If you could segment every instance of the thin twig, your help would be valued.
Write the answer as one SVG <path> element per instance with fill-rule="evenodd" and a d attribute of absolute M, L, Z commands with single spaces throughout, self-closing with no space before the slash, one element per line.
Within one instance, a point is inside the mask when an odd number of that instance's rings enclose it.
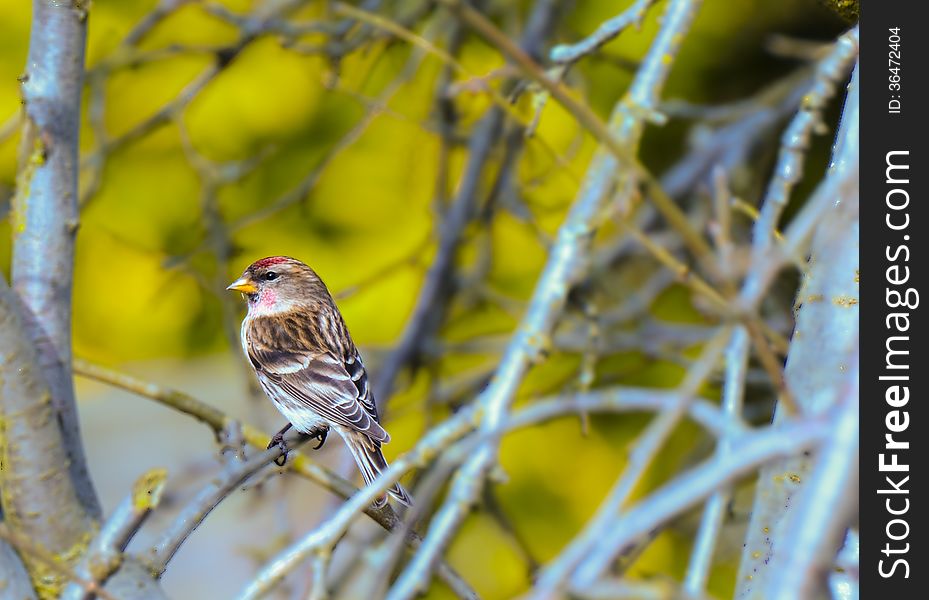
<path fill-rule="evenodd" d="M 629 148 L 636 148 L 643 128 L 642 114 L 630 110 L 628 105 L 620 103 L 614 113 L 616 137 L 606 129 L 598 138 L 612 149 L 615 141 L 622 152 L 615 155 L 600 154 L 592 163 L 587 181 L 559 232 L 557 241 L 536 287 L 528 310 L 518 331 L 513 338 L 490 385 L 474 402 L 480 409 L 480 430 L 486 433 L 496 430 L 504 422 L 517 389 L 530 365 L 544 354 L 552 330 L 564 306 L 570 288 L 585 277 L 590 262 L 586 259 L 593 235 L 606 215 L 608 192 L 612 189 L 619 156 L 630 156 Z M 497 442 L 484 444 L 473 453 L 457 472 L 446 502 L 436 514 L 420 551 L 403 572 L 386 597 L 390 600 L 406 600 L 425 590 L 435 564 L 478 497 L 486 476 L 496 462 L 498 446 Z M 629 93 L 634 105 L 645 108 L 656 104 L 658 91 L 669 73 L 667 57 L 675 52 L 696 12 L 697 2 L 677 1 L 668 10 L 665 26 L 656 39 Z M 463 19 L 534 77 L 564 105 L 574 104 L 573 99 L 561 100 L 563 88 L 540 73 L 536 63 L 511 42 L 485 18 L 457 0 L 443 0 Z M 584 106 L 574 116 L 587 114 L 588 110 Z M 603 126 L 594 115 L 596 126 Z"/>
<path fill-rule="evenodd" d="M 658 0 L 638 0 L 637 2 L 619 14 L 600 24 L 594 32 L 580 41 L 570 45 L 560 45 L 553 48 L 549 55 L 552 62 L 560 64 L 571 64 L 592 53 L 616 37 L 630 26 L 640 27 L 649 9 Z"/>
<path fill-rule="evenodd" d="M 652 529 L 704 499 L 720 487 L 733 482 L 769 462 L 785 456 L 791 456 L 821 443 L 831 430 L 834 415 L 828 414 L 792 423 L 769 427 L 765 430 L 735 440 L 730 454 L 721 460 L 714 457 L 675 479 L 621 514 L 610 528 L 601 535 L 596 546 L 571 579 L 572 589 L 581 589 L 591 584 L 606 571 L 613 559 L 638 537 L 648 534 Z"/>
<path fill-rule="evenodd" d="M 439 0 L 513 61 L 531 79 L 542 87 L 623 164 L 628 166 L 634 176 L 646 186 L 650 200 L 699 258 L 711 255 L 709 245 L 691 226 L 686 215 L 663 190 L 655 178 L 634 155 L 645 120 L 657 118 L 657 92 L 666 78 L 672 62 L 669 58 L 675 54 L 683 38 L 666 33 L 677 28 L 663 27 L 650 54 L 645 60 L 629 93 L 623 101 L 624 115 L 631 116 L 620 129 L 608 127 L 587 105 L 576 100 L 561 83 L 549 77 L 539 65 L 482 15 L 468 6 L 463 0 Z M 686 16 L 683 20 L 689 22 L 691 14 L 677 11 L 673 14 Z M 628 140 L 637 140 L 632 145 Z"/>
<path fill-rule="evenodd" d="M 683 585 L 684 589 L 689 596 L 695 598 L 703 595 L 711 566 L 717 538 L 731 495 L 731 489 L 727 487 L 715 492 L 706 503 L 701 522 L 692 550 L 690 562 Z M 747 332 L 744 327 L 736 327 L 726 350 L 726 369 L 722 404 L 726 415 L 734 422 L 741 422 L 741 417 L 749 352 Z M 717 456 L 724 456 L 732 451 L 733 435 L 725 435 L 718 441 Z"/>
<path fill-rule="evenodd" d="M 249 460 L 233 461 L 186 505 L 162 534 L 151 550 L 151 561 L 153 572 L 163 573 L 170 561 L 186 540 L 218 504 L 250 477 L 280 457 L 283 452 L 279 444 L 253 455 Z M 310 438 L 293 430 L 285 438 L 285 442 L 289 448 L 295 448 Z"/>
<path fill-rule="evenodd" d="M 838 39 L 829 56 L 818 64 L 810 90 L 805 97 L 801 108 L 784 133 L 782 139 L 782 147 L 774 173 L 762 203 L 759 217 L 755 224 L 753 250 L 755 263 L 759 262 L 758 256 L 766 254 L 774 242 L 774 231 L 778 228 L 779 219 L 789 200 L 791 190 L 802 178 L 806 152 L 809 146 L 811 137 L 817 127 L 821 127 L 822 112 L 833 95 L 840 80 L 846 76 L 858 53 L 859 34 L 857 26 Z"/>
<path fill-rule="evenodd" d="M 74 364 L 75 373 L 125 390 L 156 401 L 190 416 L 202 422 L 210 428 L 217 437 L 236 420 L 221 411 L 182 392 L 163 387 L 77 358 Z M 295 451 L 290 453 L 286 466 L 294 472 L 345 499 L 351 498 L 358 490 L 351 483 L 313 461 L 304 455 Z M 373 500 L 362 506 L 360 510 L 385 529 L 392 530 L 401 522 L 389 505 L 379 508 L 372 506 Z M 265 449 L 271 437 L 249 424 L 241 424 L 243 439 L 255 448 Z M 437 572 L 450 587 L 457 590 L 471 589 L 456 571 L 443 562 Z M 419 544 L 418 540 L 411 538 L 409 544 Z"/>
<path fill-rule="evenodd" d="M 95 586 L 102 586 L 119 568 L 123 562 L 125 549 L 152 511 L 159 504 L 167 474 L 164 469 L 156 468 L 147 472 L 136 481 L 129 496 L 123 500 L 101 529 L 76 568 L 75 573 L 80 579 L 94 582 Z M 96 592 L 81 583 L 73 581 L 62 593 L 61 600 L 91 600 Z"/>
<path fill-rule="evenodd" d="M 423 342 L 430 337 L 441 323 L 453 279 L 451 275 L 466 227 L 477 215 L 479 203 L 483 195 L 482 186 L 492 153 L 503 132 L 504 111 L 494 106 L 486 114 L 471 137 L 468 149 L 468 162 L 455 198 L 441 220 L 436 256 L 426 275 L 414 308 L 397 347 L 384 362 L 375 384 L 375 396 L 382 407 L 387 401 L 395 380 L 403 366 L 414 360 Z M 543 43 L 554 19 L 556 3 L 546 0 L 537 4 L 519 46 L 529 53 L 535 50 Z M 507 157 L 515 156 L 521 147 L 522 136 L 517 136 L 515 145 L 507 145 Z M 508 82 L 503 88 L 510 88 L 514 82 Z"/>
<path fill-rule="evenodd" d="M 593 518 L 587 524 L 584 529 L 540 575 L 532 591 L 532 598 L 541 599 L 552 596 L 564 587 L 572 572 L 576 571 L 599 541 L 605 529 L 614 522 L 647 469 L 686 411 L 689 403 L 714 368 L 730 336 L 729 329 L 722 329 L 711 343 L 707 344 L 697 365 L 689 371 L 678 393 L 678 403 L 657 415 L 640 437 L 628 460 L 626 467 Z"/>
<path fill-rule="evenodd" d="M 583 413 L 641 411 L 669 411 L 673 406 L 689 405 L 690 415 L 717 436 L 734 427 L 721 412 L 706 401 L 683 402 L 680 394 L 640 388 L 616 388 L 542 401 L 514 414 L 491 431 L 475 431 L 479 422 L 480 411 L 473 407 L 462 409 L 453 417 L 431 429 L 413 449 L 394 459 L 387 470 L 373 482 L 350 499 L 328 520 L 270 561 L 240 595 L 240 599 L 257 598 L 268 592 L 282 577 L 315 552 L 329 548 L 339 539 L 355 517 L 366 505 L 380 496 L 408 471 L 435 459 L 440 453 L 443 458 L 454 456 L 460 461 L 465 460 L 481 448 L 498 441 L 499 436 L 515 429 L 534 425 L 558 417 Z"/>

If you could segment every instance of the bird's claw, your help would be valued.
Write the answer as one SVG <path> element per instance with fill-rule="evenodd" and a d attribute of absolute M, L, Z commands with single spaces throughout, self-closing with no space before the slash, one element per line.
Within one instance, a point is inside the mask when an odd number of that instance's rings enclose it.
<path fill-rule="evenodd" d="M 314 451 L 320 449 L 324 444 L 327 438 L 328 434 L 328 427 L 323 427 L 325 428 L 318 429 L 312 437 L 318 441 L 317 445 L 314 447 Z"/>
<path fill-rule="evenodd" d="M 284 434 L 291 427 L 287 426 L 280 431 L 273 435 L 267 447 L 269 449 L 276 447 L 280 448 L 282 452 L 280 456 L 273 461 L 279 466 L 283 466 L 286 462 L 289 449 L 284 439 Z M 328 427 L 325 426 L 312 430 L 309 434 L 311 439 L 316 439 L 318 443 L 313 449 L 320 449 L 326 441 L 329 431 Z"/>
<path fill-rule="evenodd" d="M 285 441 L 284 440 L 284 434 L 288 428 L 285 428 L 273 435 L 267 447 L 269 449 L 276 447 L 280 448 L 282 452 L 280 456 L 274 459 L 274 463 L 282 467 L 286 462 L 287 457 L 289 450 Z"/>

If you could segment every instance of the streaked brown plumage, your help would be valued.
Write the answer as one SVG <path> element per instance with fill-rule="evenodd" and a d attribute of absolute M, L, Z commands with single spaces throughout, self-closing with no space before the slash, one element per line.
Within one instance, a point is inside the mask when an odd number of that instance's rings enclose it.
<path fill-rule="evenodd" d="M 242 342 L 244 351 L 263 389 L 278 409 L 299 432 L 319 433 L 320 444 L 325 440 L 325 428 L 336 431 L 345 441 L 361 471 L 366 483 L 371 483 L 387 465 L 380 448 L 391 439 L 379 422 L 375 401 L 371 391 L 363 362 L 340 313 L 324 283 L 310 267 L 291 257 L 270 257 L 254 262 L 228 289 L 243 292 L 248 301 L 248 313 L 242 324 Z M 400 485 L 396 485 L 387 492 L 402 503 L 410 505 L 410 498 Z M 289 424 L 278 433 L 273 443 L 279 443 Z"/>

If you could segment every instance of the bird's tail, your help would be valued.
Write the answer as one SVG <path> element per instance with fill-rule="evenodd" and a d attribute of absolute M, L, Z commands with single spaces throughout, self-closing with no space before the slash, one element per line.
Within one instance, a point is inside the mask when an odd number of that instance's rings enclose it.
<path fill-rule="evenodd" d="M 365 434 L 358 432 L 351 432 L 344 435 L 345 442 L 352 454 L 361 472 L 366 485 L 370 485 L 378 476 L 381 472 L 387 469 L 388 465 L 382 453 L 379 443 L 370 439 Z M 412 499 L 400 484 L 396 484 L 386 491 L 398 501 L 407 506 L 412 506 Z M 374 503 L 378 508 L 386 504 L 386 497 L 382 496 Z"/>

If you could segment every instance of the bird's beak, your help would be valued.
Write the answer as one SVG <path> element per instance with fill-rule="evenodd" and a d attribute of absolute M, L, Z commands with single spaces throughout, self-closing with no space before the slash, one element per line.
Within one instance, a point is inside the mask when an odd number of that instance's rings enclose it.
<path fill-rule="evenodd" d="M 226 289 L 230 291 L 238 291 L 247 294 L 252 294 L 257 293 L 258 289 L 254 282 L 248 276 L 243 276 L 228 286 Z"/>

